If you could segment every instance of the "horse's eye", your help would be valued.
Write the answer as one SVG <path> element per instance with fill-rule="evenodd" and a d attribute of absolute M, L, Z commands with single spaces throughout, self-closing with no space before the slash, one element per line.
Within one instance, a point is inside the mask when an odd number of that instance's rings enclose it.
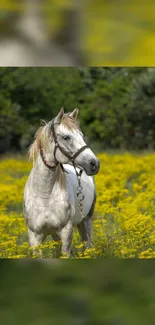
<path fill-rule="evenodd" d="M 67 141 L 68 140 L 70 140 L 70 136 L 65 135 L 64 137 L 63 135 L 63 139 Z"/>

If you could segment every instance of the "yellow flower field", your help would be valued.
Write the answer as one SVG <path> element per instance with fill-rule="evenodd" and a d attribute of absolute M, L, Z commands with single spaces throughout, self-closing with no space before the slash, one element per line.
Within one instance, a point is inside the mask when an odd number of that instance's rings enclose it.
<path fill-rule="evenodd" d="M 84 251 L 77 231 L 75 230 L 72 248 L 72 258 L 155 258 L 155 154 L 135 155 L 125 153 L 121 155 L 102 154 L 98 156 L 101 162 L 101 166 L 100 173 L 96 176 L 97 200 L 93 223 L 93 240 L 94 248 Z M 2 159 L 0 162 L 0 258 L 23 258 L 31 256 L 31 251 L 28 246 L 27 237 L 27 232 L 22 210 L 22 203 L 23 191 L 25 183 L 31 168 L 31 164 L 24 159 Z M 56 257 L 61 244 L 54 243 L 49 237 L 42 247 L 43 257 Z"/>

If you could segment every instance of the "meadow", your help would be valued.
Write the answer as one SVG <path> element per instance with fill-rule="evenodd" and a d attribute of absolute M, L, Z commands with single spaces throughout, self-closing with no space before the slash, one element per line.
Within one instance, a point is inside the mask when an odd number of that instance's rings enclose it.
<path fill-rule="evenodd" d="M 93 241 L 94 247 L 84 251 L 79 235 L 75 228 L 72 249 L 72 258 L 77 259 L 104 258 L 138 258 L 142 259 L 155 257 L 155 160 L 155 153 L 137 154 L 126 153 L 118 154 L 105 154 L 97 155 L 101 162 L 101 168 L 99 173 L 95 178 L 97 193 L 97 199 L 95 211 L 93 219 Z M 25 157 L 18 157 L 14 158 L 2 158 L 0 161 L 0 258 L 23 258 L 31 256 L 31 250 L 28 246 L 27 235 L 27 231 L 23 214 L 23 208 L 22 203 L 24 186 L 32 166 Z M 43 257 L 51 257 L 55 258 L 60 247 L 60 243 L 55 243 L 49 236 L 42 246 Z"/>

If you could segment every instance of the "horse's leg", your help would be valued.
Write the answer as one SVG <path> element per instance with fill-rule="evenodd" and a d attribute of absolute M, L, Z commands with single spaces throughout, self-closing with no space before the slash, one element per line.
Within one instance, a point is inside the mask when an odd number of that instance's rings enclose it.
<path fill-rule="evenodd" d="M 92 243 L 92 217 L 94 212 L 96 200 L 96 192 L 94 195 L 94 200 L 92 204 L 92 206 L 86 218 L 78 225 L 77 226 L 79 232 L 82 240 L 83 242 L 85 241 L 87 242 L 86 246 L 87 248 L 91 248 L 93 246 Z"/>
<path fill-rule="evenodd" d="M 44 240 L 44 236 L 41 234 L 37 234 L 32 231 L 28 228 L 28 240 L 29 244 L 33 249 L 33 254 L 37 254 L 36 253 L 38 254 L 35 247 L 39 245 L 40 244 L 42 244 Z M 42 253 L 40 249 L 39 250 L 39 256 L 42 257 Z"/>
<path fill-rule="evenodd" d="M 68 259 L 70 256 L 71 246 L 73 234 L 73 225 L 71 221 L 69 221 L 65 227 L 61 230 L 59 234 L 60 234 L 60 237 L 62 241 L 62 250 L 61 248 L 62 254 L 67 254 Z"/>
<path fill-rule="evenodd" d="M 92 246 L 91 237 L 92 239 L 92 221 L 91 217 L 86 216 L 88 217 L 87 218 L 81 222 L 81 223 L 77 225 L 77 228 L 81 237 L 82 242 L 86 242 L 86 248 L 91 248 Z"/>
<path fill-rule="evenodd" d="M 60 237 L 57 233 L 53 232 L 52 232 L 51 236 L 52 238 L 55 242 L 59 242 L 61 238 Z M 56 249 L 56 258 L 60 258 L 59 257 L 61 253 L 61 250 L 59 245 Z"/>
<path fill-rule="evenodd" d="M 57 242 L 58 240 L 59 242 L 60 238 L 56 233 L 52 233 L 52 235 L 51 236 L 53 240 Z"/>

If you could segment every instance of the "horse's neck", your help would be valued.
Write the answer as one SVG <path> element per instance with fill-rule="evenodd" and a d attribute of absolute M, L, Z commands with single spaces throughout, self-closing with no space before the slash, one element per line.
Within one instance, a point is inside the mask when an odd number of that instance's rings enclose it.
<path fill-rule="evenodd" d="M 39 154 L 37 159 L 33 168 L 33 181 L 36 187 L 36 190 L 41 192 L 45 192 L 48 194 L 50 194 L 52 190 L 54 184 L 55 178 L 56 168 L 50 169 L 47 167 L 46 167 L 41 158 L 40 154 Z"/>
<path fill-rule="evenodd" d="M 56 182 L 56 190 L 61 191 L 64 195 L 66 192 L 66 176 L 59 168 L 61 167 L 55 167 L 57 168 L 50 169 L 44 164 L 40 155 L 41 154 L 39 154 L 33 169 L 33 185 L 35 188 L 35 192 L 39 193 L 37 194 L 45 193 L 48 198 L 51 195 L 53 188 Z M 50 163 L 52 167 L 54 165 L 54 161 L 52 161 Z"/>

